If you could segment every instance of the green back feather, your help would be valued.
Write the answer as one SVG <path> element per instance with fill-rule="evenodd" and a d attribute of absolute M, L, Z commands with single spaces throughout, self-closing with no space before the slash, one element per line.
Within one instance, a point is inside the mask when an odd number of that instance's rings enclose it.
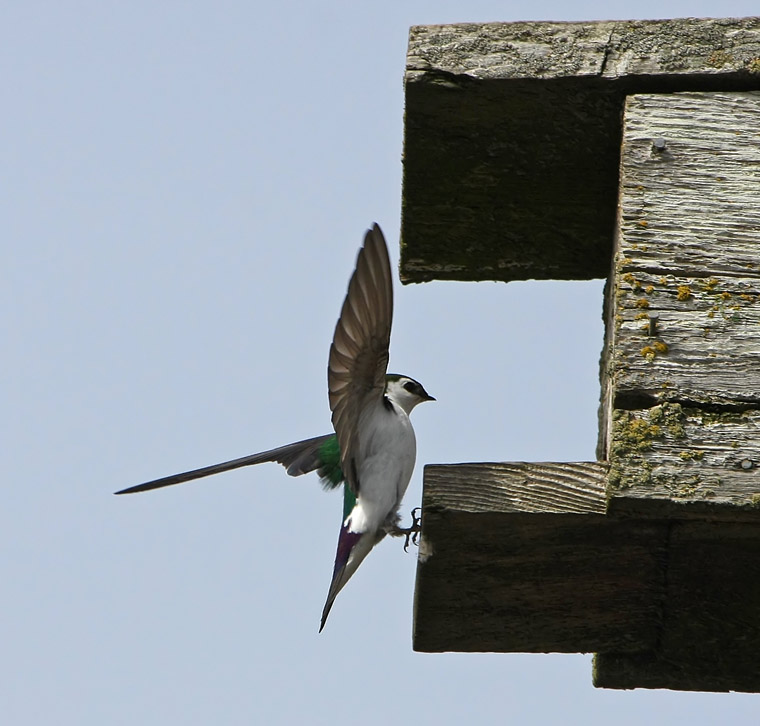
<path fill-rule="evenodd" d="M 340 464 L 340 451 L 338 443 L 337 436 L 332 436 L 323 443 L 319 449 L 319 458 L 322 463 L 317 472 L 322 485 L 326 489 L 333 489 L 340 485 L 344 480 L 344 476 Z"/>
<path fill-rule="evenodd" d="M 345 520 L 353 509 L 356 503 L 356 496 L 350 488 L 347 483 L 344 482 L 344 496 L 343 519 L 344 522 Z"/>
<path fill-rule="evenodd" d="M 336 435 L 325 441 L 319 449 L 319 456 L 322 464 L 317 472 L 323 487 L 327 490 L 337 488 L 342 482 L 344 485 L 344 497 L 343 518 L 344 522 L 356 504 L 356 496 L 345 481 L 340 463 L 340 451 Z"/>

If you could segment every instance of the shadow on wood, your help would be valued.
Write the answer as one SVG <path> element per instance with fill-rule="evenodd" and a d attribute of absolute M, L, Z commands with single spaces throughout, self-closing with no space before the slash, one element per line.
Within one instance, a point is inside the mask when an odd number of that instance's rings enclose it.
<path fill-rule="evenodd" d="M 414 648 L 419 651 L 586 652 L 605 650 L 631 652 L 655 647 L 663 595 L 667 524 L 613 520 L 604 515 L 606 466 L 595 463 L 557 464 L 512 464 L 426 466 L 423 506 L 423 531 L 416 589 Z"/>

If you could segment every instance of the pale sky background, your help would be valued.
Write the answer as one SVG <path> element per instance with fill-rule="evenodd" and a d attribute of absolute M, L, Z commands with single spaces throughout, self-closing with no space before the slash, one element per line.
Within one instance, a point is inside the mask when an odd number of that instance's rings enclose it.
<path fill-rule="evenodd" d="M 325 372 L 329 343 L 363 232 L 374 221 L 381 223 L 397 261 L 400 207 L 404 64 L 409 25 L 453 22 L 752 15 L 757 1 L 524 2 L 407 0 L 403 2 L 133 2 L 5 0 L 0 13 L 2 111 L 3 395 L 1 542 L 0 721 L 5 724 L 73 726 L 199 724 L 502 724 L 755 724 L 760 720 L 760 695 L 598 691 L 591 686 L 591 655 L 417 654 L 410 649 L 415 558 L 396 540 L 383 541 L 340 595 L 322 635 L 317 630 L 333 562 L 341 509 L 340 495 L 322 493 L 315 476 L 292 479 L 273 464 L 133 497 L 113 497 L 115 489 L 330 431 Z M 423 464 L 491 460 L 593 460 L 596 441 L 602 281 L 583 283 L 435 283 L 397 288 L 390 369 L 417 377 L 439 401 L 415 410 L 419 463 L 403 506 L 405 514 L 420 501 Z"/>

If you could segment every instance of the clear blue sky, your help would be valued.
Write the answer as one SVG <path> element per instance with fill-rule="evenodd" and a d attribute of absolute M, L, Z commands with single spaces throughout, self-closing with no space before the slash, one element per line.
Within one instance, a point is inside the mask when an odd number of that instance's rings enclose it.
<path fill-rule="evenodd" d="M 415 655 L 410 646 L 415 557 L 394 540 L 381 543 L 337 600 L 324 633 L 316 633 L 332 567 L 341 509 L 339 496 L 322 493 L 315 478 L 290 479 L 274 464 L 134 497 L 112 497 L 117 488 L 330 431 L 325 375 L 329 342 L 363 231 L 375 219 L 383 226 L 396 260 L 400 209 L 404 59 L 411 24 L 471 21 L 751 15 L 758 4 L 738 0 L 581 3 L 407 0 L 403 2 L 102 2 L 9 0 L 0 11 L 2 122 L 3 467 L 5 494 L 0 510 L 2 621 L 0 628 L 0 717 L 4 723 L 65 726 L 294 723 L 385 724 L 402 718 L 413 723 L 576 724 L 755 723 L 760 712 L 760 696 L 593 690 L 589 655 Z M 420 503 L 422 463 L 484 460 L 585 460 L 594 459 L 602 298 L 598 283 L 431 284 L 398 288 L 390 368 L 417 377 L 439 401 L 415 410 L 419 463 L 403 509 Z"/>

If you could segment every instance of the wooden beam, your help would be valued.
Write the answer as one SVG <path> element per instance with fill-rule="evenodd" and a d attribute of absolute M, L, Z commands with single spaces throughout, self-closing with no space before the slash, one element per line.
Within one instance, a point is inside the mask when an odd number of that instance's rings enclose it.
<path fill-rule="evenodd" d="M 656 647 L 635 654 L 606 651 L 595 656 L 593 683 L 601 688 L 663 688 L 704 691 L 760 691 L 760 670 L 758 666 L 759 637 L 756 617 L 760 609 L 760 540 L 757 526 L 743 523 L 675 521 L 671 523 L 667 547 L 666 596 L 663 600 Z"/>
<path fill-rule="evenodd" d="M 760 411 L 753 409 L 741 411 L 686 407 L 678 403 L 665 403 L 654 407 L 635 410 L 614 410 L 612 414 L 610 459 L 609 504 L 611 514 L 662 517 L 691 517 L 760 522 Z"/>
<path fill-rule="evenodd" d="M 436 465 L 426 467 L 423 500 L 423 533 L 415 594 L 414 647 L 416 651 L 583 652 L 602 650 L 618 653 L 648 651 L 655 647 L 664 585 L 665 546 L 668 528 L 665 523 L 612 520 L 605 516 L 606 465 L 592 462 L 567 464 L 533 463 Z"/>
<path fill-rule="evenodd" d="M 627 101 L 621 169 L 620 216 L 613 275 L 608 289 L 604 379 L 605 398 L 600 457 L 611 462 L 610 511 L 657 517 L 703 515 L 760 522 L 760 321 L 760 180 L 760 145 L 747 140 L 757 137 L 757 120 L 760 116 L 760 92 L 741 93 L 693 93 L 634 96 Z"/>
<path fill-rule="evenodd" d="M 746 19 L 440 26 L 412 29 L 408 65 L 401 273 L 407 282 L 431 279 L 585 279 L 610 275 L 605 303 L 606 337 L 603 357 L 598 464 L 471 464 L 425 467 L 422 532 L 415 604 L 414 647 L 424 651 L 596 651 L 594 683 L 606 687 L 760 691 L 760 630 L 754 626 L 760 602 L 760 258 L 760 146 L 755 142 L 760 114 L 760 18 Z"/>
<path fill-rule="evenodd" d="M 747 140 L 757 137 L 760 92 L 722 93 L 713 92 L 631 96 L 626 103 L 621 166 L 620 207 L 614 269 L 608 286 L 606 340 L 603 368 L 604 395 L 600 455 L 609 461 L 608 502 L 610 515 L 670 521 L 661 620 L 656 647 L 634 654 L 605 649 L 596 657 L 594 681 L 598 686 L 759 691 L 760 632 L 755 620 L 760 607 L 760 262 L 757 249 L 760 242 L 760 148 Z"/>
<path fill-rule="evenodd" d="M 401 279 L 406 282 L 446 279 L 466 280 L 588 279 L 608 276 L 614 234 L 623 101 L 628 94 L 693 90 L 760 90 L 760 18 L 565 23 L 495 23 L 413 27 L 410 32 L 406 74 L 405 138 L 401 244 Z"/>

